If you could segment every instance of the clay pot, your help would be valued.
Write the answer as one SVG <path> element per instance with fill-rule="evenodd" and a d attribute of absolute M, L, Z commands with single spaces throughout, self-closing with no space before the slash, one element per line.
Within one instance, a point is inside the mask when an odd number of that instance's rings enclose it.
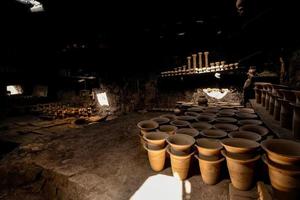
<path fill-rule="evenodd" d="M 190 165 L 192 155 L 195 153 L 193 152 L 187 155 L 181 155 L 174 153 L 170 151 L 170 146 L 168 146 L 167 151 L 168 152 L 170 156 L 172 172 L 174 177 L 181 179 L 179 180 L 184 180 L 187 178 Z"/>
<path fill-rule="evenodd" d="M 176 115 L 172 114 L 166 114 L 158 116 L 162 118 L 167 118 L 171 121 L 176 120 Z"/>
<path fill-rule="evenodd" d="M 194 138 L 198 136 L 199 135 L 199 131 L 193 128 L 181 128 L 177 130 L 176 133 L 177 134 L 184 134 L 194 137 Z"/>
<path fill-rule="evenodd" d="M 217 117 L 215 120 L 215 122 L 220 123 L 235 123 L 238 121 L 234 118 L 230 117 Z"/>
<path fill-rule="evenodd" d="M 152 169 L 152 170 L 157 172 L 163 170 L 165 162 L 166 155 L 166 151 L 167 147 L 163 148 L 164 149 L 154 150 L 152 149 L 146 145 L 144 146 L 148 153 L 148 158 L 150 165 Z"/>
<path fill-rule="evenodd" d="M 199 113 L 195 112 L 188 111 L 184 113 L 186 116 L 190 116 L 195 117 L 197 118 L 199 115 Z"/>
<path fill-rule="evenodd" d="M 155 130 L 157 127 L 158 129 L 159 124 L 157 122 L 150 120 L 145 120 L 143 121 L 142 121 L 137 124 L 138 128 L 140 128 L 141 132 L 143 135 L 147 132 L 149 132 Z"/>
<path fill-rule="evenodd" d="M 221 112 L 223 113 L 220 112 L 216 114 L 218 115 L 216 116 L 221 117 L 231 117 L 235 116 L 235 113 L 233 112 Z"/>
<path fill-rule="evenodd" d="M 197 117 L 198 121 L 202 122 L 206 122 L 211 123 L 215 120 L 215 117 L 206 115 L 205 114 L 203 115 L 201 114 Z"/>
<path fill-rule="evenodd" d="M 221 139 L 227 137 L 227 132 L 224 131 L 219 129 L 207 129 L 202 131 L 201 130 L 200 134 L 205 137 L 210 138 L 217 139 Z"/>
<path fill-rule="evenodd" d="M 220 109 L 216 108 L 205 108 L 207 109 L 203 110 L 203 112 L 208 113 L 218 113 Z"/>
<path fill-rule="evenodd" d="M 221 152 L 224 157 L 226 158 L 227 166 L 232 184 L 236 189 L 241 190 L 248 190 L 253 186 L 255 170 L 257 162 L 260 158 L 260 155 L 258 155 L 253 158 L 244 160 L 240 159 L 236 159 L 230 156 L 223 150 Z"/>
<path fill-rule="evenodd" d="M 273 162 L 265 155 L 263 155 L 262 158 L 263 162 L 268 166 L 268 171 L 272 187 L 275 188 L 274 197 L 277 199 L 281 199 L 296 200 L 300 199 L 300 192 L 299 194 L 300 186 L 300 169 L 298 168 L 292 168 L 284 166 L 278 164 Z"/>
<path fill-rule="evenodd" d="M 239 130 L 242 131 L 247 131 L 254 132 L 258 134 L 262 137 L 263 137 L 269 133 L 269 130 L 266 128 L 262 126 L 256 125 L 244 125 L 240 127 Z"/>
<path fill-rule="evenodd" d="M 240 125 L 261 125 L 264 123 L 260 120 L 252 119 L 247 119 L 243 120 L 239 120 L 238 123 Z"/>
<path fill-rule="evenodd" d="M 239 112 L 241 113 L 237 113 L 236 116 L 241 119 L 254 119 L 258 117 L 256 114 L 247 113 Z"/>
<path fill-rule="evenodd" d="M 206 130 L 207 129 L 211 129 L 213 127 L 210 123 L 204 122 L 195 122 L 197 123 L 192 123 L 191 126 L 199 131 Z"/>
<path fill-rule="evenodd" d="M 165 147 L 166 143 L 166 139 L 169 135 L 167 133 L 163 132 L 149 132 L 145 133 L 143 137 L 146 142 L 148 143 L 148 148 L 150 145 L 154 145 L 151 147 L 155 148 L 156 147 L 161 149 Z"/>
<path fill-rule="evenodd" d="M 162 125 L 166 124 L 170 122 L 170 119 L 169 118 L 161 117 L 155 117 L 157 118 L 152 118 L 151 120 L 156 122 L 160 125 Z"/>
<path fill-rule="evenodd" d="M 162 125 L 159 127 L 159 131 L 169 133 L 167 134 L 171 135 L 175 134 L 175 132 L 178 128 L 176 126 L 170 125 Z"/>
<path fill-rule="evenodd" d="M 238 126 L 232 124 L 224 123 L 218 123 L 214 124 L 214 127 L 217 129 L 219 129 L 229 132 L 238 130 Z"/>
<path fill-rule="evenodd" d="M 137 135 L 139 135 L 141 147 L 142 151 L 145 151 L 144 145 L 145 147 L 146 142 L 143 137 L 143 134 L 141 132 Z"/>
<path fill-rule="evenodd" d="M 238 113 L 247 113 L 254 114 L 255 113 L 254 109 L 250 108 L 239 108 L 238 111 Z"/>
<path fill-rule="evenodd" d="M 191 122 L 195 122 L 198 121 L 196 117 L 190 116 L 177 116 L 177 120 L 187 121 L 191 123 Z"/>
<path fill-rule="evenodd" d="M 202 139 L 197 139 L 195 145 L 197 147 L 198 151 L 201 155 L 208 156 L 219 156 L 220 154 L 220 152 L 223 147 L 220 142 L 219 140 L 206 138 L 200 138 Z"/>
<path fill-rule="evenodd" d="M 281 101 L 280 118 L 280 126 L 284 128 L 291 129 L 292 127 L 293 119 L 293 115 L 290 113 L 293 113 L 293 108 L 288 100 L 280 99 L 277 101 Z"/>
<path fill-rule="evenodd" d="M 205 107 L 199 106 L 195 107 L 193 107 L 186 109 L 189 111 L 194 112 L 201 113 Z"/>
<path fill-rule="evenodd" d="M 200 118 L 202 116 L 206 116 L 215 117 L 213 118 L 217 117 L 217 114 L 216 113 L 204 112 L 200 114 Z"/>
<path fill-rule="evenodd" d="M 226 113 L 228 112 L 235 113 L 239 111 L 235 109 L 231 109 L 227 108 L 225 109 L 223 109 L 218 112 L 221 113 Z"/>
<path fill-rule="evenodd" d="M 210 161 L 212 160 L 207 159 L 207 157 L 200 155 L 196 155 L 194 156 L 198 159 L 200 171 L 203 182 L 209 185 L 213 185 L 217 183 L 218 183 L 220 177 L 222 164 L 225 159 L 226 158 L 221 158 L 215 161 Z"/>
<path fill-rule="evenodd" d="M 300 104 L 298 104 L 292 103 L 291 106 L 293 106 L 293 122 L 292 129 L 294 138 L 299 139 L 300 139 Z"/>
<path fill-rule="evenodd" d="M 300 143 L 291 140 L 281 139 L 271 139 L 261 142 L 262 149 L 266 151 L 269 159 L 274 162 L 283 165 L 296 165 L 300 166 Z"/>
<path fill-rule="evenodd" d="M 189 127 L 190 125 L 190 123 L 186 121 L 180 120 L 173 120 L 175 121 L 171 121 L 170 124 L 179 128 Z"/>
<path fill-rule="evenodd" d="M 242 154 L 251 153 L 257 151 L 260 146 L 260 144 L 252 140 L 241 138 L 228 138 L 221 140 L 221 144 L 223 145 L 227 152 L 233 153 L 237 153 Z"/>
<path fill-rule="evenodd" d="M 254 132 L 246 131 L 233 131 L 235 132 L 231 132 L 227 135 L 231 138 L 241 138 L 255 141 L 257 142 L 261 140 L 263 138 L 260 135 Z"/>
<path fill-rule="evenodd" d="M 180 151 L 190 152 L 189 151 L 190 149 L 195 142 L 195 139 L 191 136 L 184 134 L 174 134 L 176 135 L 169 136 L 167 139 L 168 144 L 175 150 Z"/>

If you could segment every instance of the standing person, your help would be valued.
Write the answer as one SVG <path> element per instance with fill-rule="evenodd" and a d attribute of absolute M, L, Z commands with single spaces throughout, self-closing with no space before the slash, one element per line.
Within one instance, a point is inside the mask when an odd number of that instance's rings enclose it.
<path fill-rule="evenodd" d="M 256 74 L 256 70 L 255 66 L 251 66 L 248 71 L 247 76 L 248 74 L 248 77 L 244 84 L 243 89 L 243 105 L 246 107 L 248 107 L 249 103 L 249 99 L 254 98 L 254 79 Z"/>

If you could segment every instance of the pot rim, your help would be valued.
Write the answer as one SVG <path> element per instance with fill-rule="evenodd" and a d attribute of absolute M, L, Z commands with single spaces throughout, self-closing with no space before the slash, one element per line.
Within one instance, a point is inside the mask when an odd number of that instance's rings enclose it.
<path fill-rule="evenodd" d="M 275 163 L 268 158 L 266 154 L 263 154 L 262 157 L 261 156 L 263 162 L 269 167 L 275 170 L 280 171 L 284 173 L 291 174 L 300 174 L 300 168 L 299 170 L 293 169 L 295 170 L 291 169 L 284 169 L 279 167 L 282 166 L 282 165 Z"/>
<path fill-rule="evenodd" d="M 268 145 L 265 143 L 272 141 L 281 140 L 282 142 L 282 140 L 290 142 L 297 143 L 297 142 L 285 139 L 267 139 L 269 140 L 265 140 L 261 142 L 261 146 L 267 153 L 270 152 L 274 154 L 276 154 L 283 157 L 287 158 L 291 158 L 294 159 L 292 158 L 296 159 L 294 158 L 300 159 L 300 155 L 297 156 L 289 155 L 284 154 L 275 152 L 270 150 L 271 149 L 268 149 L 266 145 Z"/>
<path fill-rule="evenodd" d="M 227 155 L 226 151 L 225 150 L 221 150 L 221 153 L 225 158 L 230 160 L 233 161 L 240 163 L 246 163 L 253 162 L 259 160 L 261 156 L 260 155 L 260 154 L 257 155 L 250 159 L 245 160 L 239 159 L 235 159 Z"/>
<path fill-rule="evenodd" d="M 225 160 L 225 157 L 222 157 L 217 160 L 207 160 L 203 158 L 199 157 L 199 155 L 195 154 L 194 157 L 200 161 L 204 161 L 205 162 L 214 164 L 222 162 Z"/>
<path fill-rule="evenodd" d="M 169 145 L 166 146 L 166 151 L 171 155 L 169 156 L 173 156 L 177 158 L 188 158 L 194 154 L 196 152 L 194 150 L 190 151 L 192 152 L 186 155 L 181 155 L 181 156 L 173 154 L 170 150 L 171 146 Z"/>

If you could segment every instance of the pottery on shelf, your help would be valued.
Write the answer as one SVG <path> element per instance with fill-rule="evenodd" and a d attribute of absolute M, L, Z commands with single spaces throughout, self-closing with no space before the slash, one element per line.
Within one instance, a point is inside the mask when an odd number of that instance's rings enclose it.
<path fill-rule="evenodd" d="M 227 132 L 223 130 L 217 129 L 207 129 L 200 132 L 200 133 L 203 137 L 217 139 L 221 139 L 227 137 Z"/>
<path fill-rule="evenodd" d="M 150 146 L 154 148 L 156 147 L 162 149 L 160 148 L 164 148 L 166 144 L 166 139 L 169 135 L 167 133 L 163 132 L 149 132 L 145 133 L 143 137 L 146 142 L 147 142 L 149 148 L 149 146 Z"/>
<path fill-rule="evenodd" d="M 234 132 L 230 132 L 228 135 L 228 137 L 233 138 L 240 138 L 252 140 L 258 142 L 263 138 L 258 134 L 254 132 L 248 131 L 232 131 Z"/>
<path fill-rule="evenodd" d="M 166 141 L 173 149 L 179 151 L 183 151 L 188 152 L 191 148 L 194 145 L 195 141 L 194 137 L 184 134 L 174 134 L 176 135 L 169 136 Z"/>
<path fill-rule="evenodd" d="M 266 128 L 262 126 L 256 125 L 244 125 L 240 127 L 239 130 L 242 131 L 249 131 L 254 132 L 258 134 L 263 137 L 269 133 L 269 130 Z"/>
<path fill-rule="evenodd" d="M 198 136 L 199 135 L 199 131 L 197 129 L 193 128 L 181 128 L 176 130 L 176 134 L 184 134 L 194 137 L 194 138 Z"/>
<path fill-rule="evenodd" d="M 260 146 L 260 144 L 252 140 L 241 138 L 227 138 L 222 140 L 221 139 L 221 144 L 223 145 L 227 152 L 234 153 L 244 154 L 245 153 L 252 153 L 256 151 L 257 151 Z"/>
<path fill-rule="evenodd" d="M 200 138 L 202 139 L 197 139 L 195 145 L 198 151 L 201 155 L 208 156 L 219 156 L 221 152 L 220 152 L 223 147 L 220 142 L 220 141 L 216 139 L 204 138 Z"/>
<path fill-rule="evenodd" d="M 156 122 L 152 120 L 143 120 L 145 121 L 140 121 L 137 125 L 139 129 L 140 129 L 142 134 L 146 134 L 144 133 L 155 130 L 157 127 L 158 129 L 159 124 Z"/>
<path fill-rule="evenodd" d="M 219 129 L 229 132 L 238 130 L 238 126 L 232 124 L 226 123 L 217 123 L 213 125 L 215 126 L 214 127 L 217 129 Z"/>
<path fill-rule="evenodd" d="M 192 123 L 191 126 L 199 131 L 206 130 L 207 129 L 211 129 L 213 127 L 210 123 L 206 122 L 195 122 L 197 123 Z"/>
<path fill-rule="evenodd" d="M 151 120 L 156 122 L 160 125 L 162 125 L 166 124 L 170 122 L 170 119 L 169 118 L 161 117 L 155 117 L 157 118 L 152 118 Z"/>
<path fill-rule="evenodd" d="M 267 154 L 269 159 L 274 162 L 283 165 L 296 165 L 300 166 L 300 143 L 291 140 L 283 139 L 270 139 L 262 142 L 261 141 L 261 146 L 263 149 Z"/>
<path fill-rule="evenodd" d="M 232 185 L 239 190 L 249 190 L 253 185 L 254 179 L 254 175 L 256 170 L 256 166 L 260 157 L 260 155 L 255 156 L 254 158 L 248 159 L 236 159 L 226 153 L 226 151 L 222 150 L 221 152 L 222 154 L 226 159 L 227 166 L 229 173 Z"/>
<path fill-rule="evenodd" d="M 159 131 L 169 133 L 167 134 L 171 135 L 175 134 L 175 132 L 178 128 L 176 126 L 170 125 L 162 125 L 160 126 L 159 127 Z"/>
<path fill-rule="evenodd" d="M 150 165 L 152 169 L 152 170 L 157 172 L 163 170 L 165 164 L 166 154 L 166 148 L 168 147 L 162 148 L 164 149 L 155 150 L 145 144 L 144 148 L 147 150 L 148 154 L 148 158 Z"/>
<path fill-rule="evenodd" d="M 261 125 L 264 123 L 260 120 L 252 119 L 242 119 L 244 120 L 239 120 L 238 123 L 240 125 Z"/>
<path fill-rule="evenodd" d="M 191 124 L 187 121 L 179 120 L 173 120 L 175 121 L 171 121 L 170 124 L 175 126 L 179 128 L 189 127 L 190 125 Z"/>
<path fill-rule="evenodd" d="M 240 113 L 236 113 L 236 116 L 241 119 L 254 119 L 258 117 L 256 114 L 248 113 L 238 112 Z"/>
<path fill-rule="evenodd" d="M 217 117 L 215 120 L 216 123 L 236 123 L 237 121 L 237 119 L 230 117 Z"/>

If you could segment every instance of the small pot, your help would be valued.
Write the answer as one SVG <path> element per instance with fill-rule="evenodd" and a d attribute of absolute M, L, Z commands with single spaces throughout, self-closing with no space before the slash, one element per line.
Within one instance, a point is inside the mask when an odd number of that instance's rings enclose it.
<path fill-rule="evenodd" d="M 266 128 L 262 126 L 256 125 L 244 125 L 240 127 L 239 130 L 242 131 L 249 131 L 254 132 L 258 134 L 262 137 L 266 136 L 269 132 L 270 131 Z"/>
<path fill-rule="evenodd" d="M 163 170 L 165 162 L 166 154 L 166 149 L 167 147 L 164 148 L 159 150 L 154 150 L 149 147 L 146 145 L 143 147 L 147 150 L 148 154 L 148 158 L 150 165 L 152 169 L 153 170 L 157 172 Z"/>
<path fill-rule="evenodd" d="M 235 132 L 230 132 L 228 135 L 228 137 L 233 138 L 240 138 L 252 140 L 258 142 L 263 138 L 258 134 L 254 132 L 246 131 L 233 131 Z"/>
<path fill-rule="evenodd" d="M 185 134 L 191 136 L 195 138 L 199 135 L 199 131 L 193 128 L 181 128 L 177 130 L 176 133 L 177 134 Z"/>
<path fill-rule="evenodd" d="M 164 148 L 166 144 L 166 139 L 169 135 L 167 133 L 163 132 L 148 132 L 146 133 L 145 133 L 143 137 L 146 142 L 150 145 L 153 145 L 153 147 Z"/>
<path fill-rule="evenodd" d="M 145 121 L 141 121 L 137 124 L 138 128 L 140 128 L 142 134 L 144 135 L 144 133 L 152 131 L 156 129 L 157 127 L 158 129 L 159 124 L 156 122 L 152 120 L 143 120 Z"/>
<path fill-rule="evenodd" d="M 159 127 L 159 131 L 169 133 L 167 134 L 171 135 L 175 134 L 175 132 L 178 128 L 176 126 L 170 125 L 162 125 Z"/>
<path fill-rule="evenodd" d="M 224 131 L 219 129 L 207 129 L 202 131 L 201 130 L 200 134 L 205 137 L 210 138 L 217 139 L 221 139 L 227 137 L 227 132 Z"/>
<path fill-rule="evenodd" d="M 251 153 L 257 151 L 257 150 L 260 146 L 260 144 L 252 140 L 241 138 L 228 138 L 221 140 L 221 144 L 223 145 L 227 152 L 234 153 L 238 153 L 242 154 L 247 153 Z"/>
<path fill-rule="evenodd" d="M 178 151 L 189 151 L 189 150 L 195 142 L 195 139 L 191 136 L 183 134 L 174 134 L 176 135 L 169 136 L 166 141 L 172 148 Z"/>
<path fill-rule="evenodd" d="M 226 131 L 228 131 L 229 132 L 238 130 L 238 126 L 232 124 L 224 123 L 216 123 L 215 125 L 214 123 L 214 127 L 217 129 L 220 129 Z"/>
<path fill-rule="evenodd" d="M 206 138 L 200 138 L 202 139 L 197 139 L 195 145 L 196 146 L 198 151 L 201 155 L 208 156 L 219 156 L 220 154 L 220 152 L 223 147 L 221 144 L 219 140 Z"/>

